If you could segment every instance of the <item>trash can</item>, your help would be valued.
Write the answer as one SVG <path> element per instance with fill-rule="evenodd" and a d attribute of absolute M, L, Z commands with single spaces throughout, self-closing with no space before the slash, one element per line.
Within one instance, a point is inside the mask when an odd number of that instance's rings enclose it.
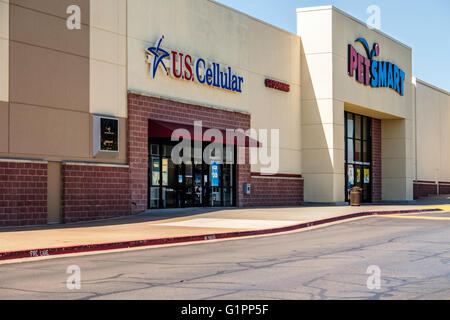
<path fill-rule="evenodd" d="M 350 193 L 350 205 L 353 206 L 360 206 L 361 204 L 361 199 L 362 189 L 359 187 L 352 187 Z"/>

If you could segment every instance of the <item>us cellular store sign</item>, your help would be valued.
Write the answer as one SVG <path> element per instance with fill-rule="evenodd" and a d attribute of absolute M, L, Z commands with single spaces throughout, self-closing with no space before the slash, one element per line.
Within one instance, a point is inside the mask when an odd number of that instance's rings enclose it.
<path fill-rule="evenodd" d="M 168 76 L 178 79 L 198 83 L 206 86 L 213 87 L 233 92 L 242 93 L 244 79 L 234 73 L 231 67 L 220 65 L 220 63 L 210 61 L 200 57 L 195 58 L 191 55 L 173 50 L 164 49 L 161 45 L 164 37 L 163 35 L 154 45 L 145 49 L 146 57 L 146 61 L 150 66 L 150 73 L 154 79 L 159 68 Z"/>
<path fill-rule="evenodd" d="M 356 70 L 356 80 L 362 84 L 376 88 L 387 87 L 392 89 L 402 96 L 404 95 L 404 90 L 405 72 L 396 65 L 390 62 L 374 60 L 374 57 L 380 56 L 380 47 L 378 43 L 375 43 L 371 50 L 365 38 L 358 38 L 355 42 L 361 43 L 365 50 L 367 57 L 357 52 L 353 45 L 349 44 L 348 47 L 348 72 L 349 76 L 353 77 Z"/>

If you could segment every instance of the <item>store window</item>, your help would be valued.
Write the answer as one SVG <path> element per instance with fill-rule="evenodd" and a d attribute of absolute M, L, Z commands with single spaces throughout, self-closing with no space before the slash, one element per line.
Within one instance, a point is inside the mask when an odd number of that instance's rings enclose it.
<path fill-rule="evenodd" d="M 371 202 L 371 182 L 372 178 L 371 157 L 371 118 L 364 116 L 348 112 L 345 112 L 345 161 L 346 183 L 345 187 L 346 191 L 346 201 L 349 201 L 349 192 L 352 187 L 357 186 L 362 189 L 362 202 Z"/>
<path fill-rule="evenodd" d="M 222 155 L 218 155 L 212 154 L 212 160 L 210 164 L 201 161 L 194 161 L 194 151 L 191 157 L 191 162 L 178 165 L 174 164 L 171 158 L 171 153 L 174 145 L 168 139 L 152 139 L 149 142 L 149 208 L 172 208 L 205 206 L 212 207 L 228 207 L 235 206 L 235 187 L 236 165 L 232 163 L 224 163 L 221 158 L 227 150 L 225 145 Z M 230 148 L 232 154 L 230 156 L 235 159 L 236 148 Z M 205 143 L 202 150 L 208 145 Z"/>

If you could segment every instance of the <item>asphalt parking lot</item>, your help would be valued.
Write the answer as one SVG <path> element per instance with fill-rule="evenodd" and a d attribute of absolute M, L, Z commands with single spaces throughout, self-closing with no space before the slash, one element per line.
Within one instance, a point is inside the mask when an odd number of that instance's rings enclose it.
<path fill-rule="evenodd" d="M 365 218 L 299 232 L 273 236 L 161 248 L 154 248 L 123 252 L 60 258 L 15 264 L 0 265 L 0 299 L 251 299 L 450 299 L 450 212 L 437 213 Z M 80 288 L 67 288 L 67 279 L 72 275 L 67 273 L 68 266 L 79 266 L 80 276 Z M 377 281 L 368 280 L 374 267 L 379 269 L 379 289 L 372 287 Z"/>

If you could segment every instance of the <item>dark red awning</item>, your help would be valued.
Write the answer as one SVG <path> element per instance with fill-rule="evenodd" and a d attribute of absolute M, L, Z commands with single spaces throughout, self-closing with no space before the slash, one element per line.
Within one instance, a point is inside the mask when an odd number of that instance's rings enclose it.
<path fill-rule="evenodd" d="M 218 129 L 222 134 L 222 141 L 217 141 L 212 137 L 209 139 L 205 138 L 204 135 L 209 128 L 202 126 L 202 132 L 201 137 L 196 137 L 194 130 L 194 125 L 169 122 L 157 120 L 149 120 L 149 138 L 171 138 L 174 131 L 178 129 L 183 129 L 188 131 L 191 137 L 191 140 L 196 140 L 208 142 L 220 142 L 224 144 L 230 144 L 239 146 L 252 147 L 261 147 L 261 143 L 253 139 L 248 136 L 243 132 L 238 131 L 234 132 L 235 137 L 231 136 L 227 137 L 227 131 L 223 129 Z"/>

